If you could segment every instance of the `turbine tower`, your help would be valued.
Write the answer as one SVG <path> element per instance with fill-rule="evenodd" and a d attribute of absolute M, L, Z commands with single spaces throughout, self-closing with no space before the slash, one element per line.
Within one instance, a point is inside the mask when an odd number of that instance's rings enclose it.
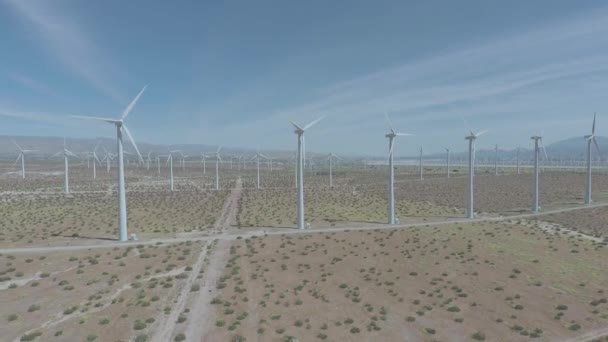
<path fill-rule="evenodd" d="M 467 211 L 467 218 L 474 218 L 474 180 L 475 156 L 475 140 L 480 136 L 486 133 L 486 131 L 482 131 L 475 133 L 469 129 L 470 134 L 464 138 L 469 141 L 469 187 Z"/>
<path fill-rule="evenodd" d="M 25 163 L 24 158 L 25 160 L 25 154 L 33 152 L 37 152 L 39 150 L 24 150 L 18 145 L 16 141 L 13 140 L 14 145 L 18 148 L 19 152 L 19 155 L 14 164 L 15 164 L 21 160 L 22 175 L 22 179 L 25 179 Z"/>
<path fill-rule="evenodd" d="M 174 187 L 173 168 L 173 153 L 182 153 L 178 150 L 168 150 L 169 154 L 166 163 L 169 164 L 170 172 L 170 191 L 174 191 Z"/>
<path fill-rule="evenodd" d="M 423 180 L 423 150 L 422 146 L 420 146 L 419 163 L 420 171 L 419 169 L 420 175 L 420 180 Z"/>
<path fill-rule="evenodd" d="M 115 125 L 117 136 L 117 144 L 118 166 L 117 171 L 118 193 L 118 215 L 119 237 L 120 241 L 128 241 L 127 230 L 127 219 L 126 196 L 124 173 L 123 137 L 122 136 L 123 132 L 126 134 L 136 151 L 140 161 L 144 161 L 133 138 L 124 122 L 145 90 L 146 86 L 142 89 L 126 108 L 119 119 L 98 118 L 90 117 L 78 117 L 80 118 L 97 120 Z"/>
<path fill-rule="evenodd" d="M 516 157 L 516 163 L 517 175 L 520 175 L 520 147 L 517 148 Z"/>
<path fill-rule="evenodd" d="M 260 158 L 264 158 L 269 159 L 266 156 L 258 152 L 256 152 L 256 153 L 252 159 L 256 159 L 257 169 L 257 184 L 256 186 L 259 191 L 260 188 Z"/>
<path fill-rule="evenodd" d="M 592 177 L 591 162 L 591 158 L 592 148 L 591 146 L 592 142 L 595 146 L 597 151 L 601 156 L 601 154 L 598 143 L 596 139 L 595 133 L 596 119 L 596 115 L 595 113 L 592 125 L 592 130 L 590 135 L 586 135 L 585 138 L 587 141 L 587 178 L 586 185 L 585 204 L 587 205 L 591 204 L 592 200 L 592 185 L 591 181 Z"/>
<path fill-rule="evenodd" d="M 495 170 L 495 174 L 497 177 L 498 173 L 498 146 L 496 143 L 495 148 L 495 164 L 494 162 Z"/>
<path fill-rule="evenodd" d="M 69 162 L 68 157 L 77 157 L 77 156 L 66 148 L 66 142 L 64 137 L 63 151 L 59 151 L 59 152 L 52 156 L 56 156 L 63 155 L 64 159 L 64 192 L 69 195 Z"/>
<path fill-rule="evenodd" d="M 446 165 L 447 177 L 449 180 L 450 176 L 450 150 L 449 148 L 445 148 L 446 152 Z"/>
<path fill-rule="evenodd" d="M 298 142 L 298 146 L 296 162 L 297 201 L 297 225 L 298 229 L 305 229 L 304 210 L 304 204 L 303 173 L 304 155 L 303 153 L 305 149 L 304 142 L 304 135 L 305 131 L 313 126 L 323 119 L 323 116 L 311 122 L 303 127 L 301 127 L 292 121 L 289 122 L 296 128 L 294 132 L 297 136 Z"/>
<path fill-rule="evenodd" d="M 101 162 L 96 154 L 96 150 L 98 149 L 100 143 L 98 142 L 93 151 L 87 153 L 87 159 L 88 165 L 91 158 L 93 161 L 93 178 L 95 181 L 96 177 L 96 161 L 97 163 L 101 163 Z"/>
<path fill-rule="evenodd" d="M 393 159 L 394 145 L 394 141 L 395 137 L 400 136 L 410 136 L 411 134 L 396 132 L 394 129 L 389 117 L 386 113 L 385 116 L 389 126 L 389 132 L 384 136 L 389 139 L 388 161 L 389 167 L 388 202 L 388 224 L 395 224 L 394 186 L 394 163 Z"/>
<path fill-rule="evenodd" d="M 539 153 L 540 155 L 539 144 L 542 148 L 546 159 L 547 159 L 547 155 L 546 150 L 542 141 L 543 138 L 541 133 L 541 135 L 536 135 L 531 137 L 532 140 L 534 140 L 535 147 L 534 148 L 534 184 L 533 195 L 532 212 L 538 212 L 540 208 L 539 205 Z"/>
<path fill-rule="evenodd" d="M 219 175 L 219 164 L 221 161 L 221 157 L 219 153 L 222 147 L 220 145 L 215 153 L 216 159 L 216 190 L 218 191 L 220 190 Z"/>
<path fill-rule="evenodd" d="M 333 189 L 333 173 L 332 162 L 334 158 L 338 159 L 342 159 L 340 157 L 332 153 L 329 153 L 328 155 L 329 167 L 329 183 L 330 189 Z"/>
<path fill-rule="evenodd" d="M 201 163 L 203 166 L 203 176 L 205 176 L 206 172 L 206 159 L 205 154 L 201 152 Z"/>

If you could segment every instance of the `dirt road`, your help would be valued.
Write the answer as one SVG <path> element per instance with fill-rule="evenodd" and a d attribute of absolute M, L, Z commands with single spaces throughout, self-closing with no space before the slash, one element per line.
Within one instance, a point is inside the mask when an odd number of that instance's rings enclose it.
<path fill-rule="evenodd" d="M 229 254 L 230 240 L 222 239 L 215 245 L 207 243 L 200 253 L 187 281 L 178 296 L 177 302 L 172 307 L 171 313 L 165 317 L 150 341 L 157 342 L 171 341 L 175 331 L 177 319 L 188 303 L 191 308 L 185 332 L 187 341 L 200 341 L 205 331 L 209 330 L 208 324 L 211 318 L 210 309 L 210 303 L 217 290 L 215 286 L 221 275 Z M 242 183 L 240 177 L 225 202 L 220 215 L 214 226 L 214 230 L 221 235 L 225 234 L 235 220 L 239 201 L 242 191 Z M 191 287 L 195 284 L 201 284 L 199 291 L 191 292 Z M 202 269 L 204 273 L 202 279 L 197 279 Z"/>

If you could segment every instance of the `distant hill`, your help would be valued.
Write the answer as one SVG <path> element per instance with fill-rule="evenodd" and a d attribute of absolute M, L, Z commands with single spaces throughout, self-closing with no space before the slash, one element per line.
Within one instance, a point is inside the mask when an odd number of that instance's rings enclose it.
<path fill-rule="evenodd" d="M 25 136 L 14 137 L 10 136 L 0 136 L 0 159 L 7 160 L 15 159 L 19 153 L 12 141 L 16 140 L 23 149 L 34 149 L 40 151 L 31 154 L 29 158 L 40 159 L 45 159 L 60 151 L 63 145 L 63 138 L 57 137 L 47 137 Z M 547 153 L 550 159 L 557 160 L 561 158 L 565 160 L 584 160 L 586 155 L 586 142 L 583 137 L 575 137 L 559 141 L 546 146 Z M 98 142 L 100 142 L 99 155 L 103 155 L 103 147 L 115 154 L 116 144 L 115 139 L 106 138 L 84 139 L 74 139 L 68 138 L 66 142 L 68 149 L 77 154 L 93 150 Z M 202 144 L 178 144 L 170 145 L 171 149 L 178 150 L 191 157 L 200 156 L 201 152 L 214 153 L 218 146 Z M 169 145 L 152 144 L 144 142 L 138 142 L 138 147 L 143 156 L 147 155 L 150 151 L 156 154 L 167 154 Z M 221 155 L 244 155 L 251 156 L 255 153 L 255 149 L 223 147 Z M 275 158 L 283 158 L 288 159 L 292 158 L 294 152 L 287 150 L 265 150 L 260 152 L 271 155 Z M 493 149 L 478 149 L 476 153 L 477 159 L 481 161 L 490 161 L 494 159 L 495 153 Z M 499 157 L 503 160 L 516 160 L 517 149 L 505 150 L 499 149 Z M 598 142 L 602 151 L 602 161 L 608 156 L 608 137 L 598 137 Z M 465 160 L 468 156 L 467 151 L 452 152 L 452 160 Z M 521 148 L 520 157 L 524 160 L 533 158 L 533 150 Z M 424 156 L 425 159 L 442 159 L 446 157 L 443 152 Z M 383 159 L 387 157 L 381 155 L 374 157 L 359 157 L 350 159 Z M 131 145 L 125 140 L 125 151 L 135 152 Z M 418 156 L 412 156 L 399 159 L 414 159 Z M 326 154 L 317 154 L 311 151 L 317 158 Z M 597 158 L 597 152 L 593 150 L 594 158 Z M 350 156 L 341 156 L 347 158 Z"/>
<path fill-rule="evenodd" d="M 559 160 L 560 158 L 564 160 L 586 160 L 586 155 L 587 141 L 582 137 L 573 137 L 550 144 L 545 146 L 549 159 L 554 160 Z M 495 151 L 492 149 L 481 149 L 477 148 L 476 157 L 480 161 L 493 161 L 495 157 Z M 601 159 L 605 161 L 608 154 L 608 137 L 597 136 L 597 140 L 601 150 Z M 499 159 L 504 160 L 515 160 L 517 155 L 517 149 L 504 150 L 499 148 Z M 520 148 L 520 158 L 523 160 L 529 160 L 534 158 L 533 149 L 525 148 Z M 451 158 L 455 160 L 464 160 L 468 158 L 468 151 L 456 152 L 451 154 Z M 445 153 L 437 153 L 425 156 L 425 159 L 441 159 L 445 158 Z M 593 150 L 593 158 L 596 159 L 598 155 L 594 147 Z M 417 158 L 417 156 L 406 158 L 411 159 Z"/>
<path fill-rule="evenodd" d="M 13 143 L 13 139 L 24 149 L 39 150 L 30 154 L 28 158 L 39 159 L 45 159 L 62 150 L 64 138 L 56 137 L 22 136 L 0 136 L 0 159 L 6 160 L 15 159 L 19 153 L 17 148 Z M 187 156 L 198 157 L 203 153 L 214 153 L 217 149 L 217 145 L 195 144 L 184 144 L 168 145 L 152 144 L 144 142 L 137 142 L 140 153 L 145 157 L 150 151 L 154 154 L 167 154 L 169 147 L 173 150 L 179 150 Z M 100 146 L 97 153 L 100 156 L 104 154 L 104 147 L 112 153 L 116 153 L 116 140 L 108 138 L 80 139 L 67 138 L 66 143 L 67 148 L 78 155 L 85 152 L 92 151 L 99 142 Z M 253 156 L 255 149 L 222 147 L 221 155 L 240 155 Z M 269 154 L 276 158 L 291 158 L 293 151 L 270 150 L 260 151 L 260 152 Z M 124 139 L 124 145 L 125 151 L 136 153 L 130 142 Z"/>

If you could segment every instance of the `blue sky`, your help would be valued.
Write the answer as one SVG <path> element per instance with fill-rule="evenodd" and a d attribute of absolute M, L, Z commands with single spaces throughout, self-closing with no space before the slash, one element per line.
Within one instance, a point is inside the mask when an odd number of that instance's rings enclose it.
<path fill-rule="evenodd" d="M 95 1 L 57 0 L 52 1 L 0 0 L 0 134 L 86 137 L 113 136 L 113 126 L 71 119 L 70 115 L 116 117 L 145 84 L 149 87 L 126 122 L 137 141 L 157 143 L 198 143 L 266 149 L 294 149 L 296 140 L 288 120 L 304 123 L 324 114 L 327 118 L 307 132 L 307 151 L 386 155 L 384 111 L 389 113 L 397 129 L 417 135 L 398 140 L 397 155 L 413 155 L 422 144 L 427 152 L 441 151 L 445 145 L 455 150 L 465 150 L 463 116 L 473 128 L 491 130 L 479 143 L 479 149 L 498 143 L 501 147 L 531 146 L 530 135 L 544 129 L 546 143 L 588 133 L 593 112 L 598 112 L 599 135 L 608 124 L 608 5 L 603 1 L 263 1 Z"/>

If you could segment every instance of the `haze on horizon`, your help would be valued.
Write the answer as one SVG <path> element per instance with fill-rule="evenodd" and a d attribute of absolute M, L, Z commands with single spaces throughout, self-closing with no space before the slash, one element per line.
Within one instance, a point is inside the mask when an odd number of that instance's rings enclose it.
<path fill-rule="evenodd" d="M 384 112 L 389 112 L 396 129 L 417 135 L 398 140 L 396 155 L 415 155 L 420 145 L 430 153 L 442 151 L 445 145 L 462 152 L 466 146 L 463 116 L 473 128 L 491 130 L 478 144 L 479 149 L 499 144 L 502 148 L 531 147 L 530 136 L 544 130 L 545 144 L 588 133 L 594 111 L 598 113 L 598 135 L 605 134 L 608 72 L 608 5 L 603 1 L 461 2 L 342 1 L 329 3 L 315 0 L 302 3 L 272 1 L 213 4 L 204 2 L 152 3 L 138 0 L 93 2 L 2 0 L 0 4 L 0 39 L 3 43 L 0 71 L 0 134 L 80 137 L 113 136 L 113 127 L 71 119 L 70 115 L 118 117 L 131 98 L 147 83 L 148 89 L 127 121 L 137 141 L 164 144 L 194 143 L 266 149 L 294 150 L 296 141 L 289 119 L 303 124 L 325 114 L 326 119 L 307 133 L 307 151 L 347 154 L 386 155 Z"/>

